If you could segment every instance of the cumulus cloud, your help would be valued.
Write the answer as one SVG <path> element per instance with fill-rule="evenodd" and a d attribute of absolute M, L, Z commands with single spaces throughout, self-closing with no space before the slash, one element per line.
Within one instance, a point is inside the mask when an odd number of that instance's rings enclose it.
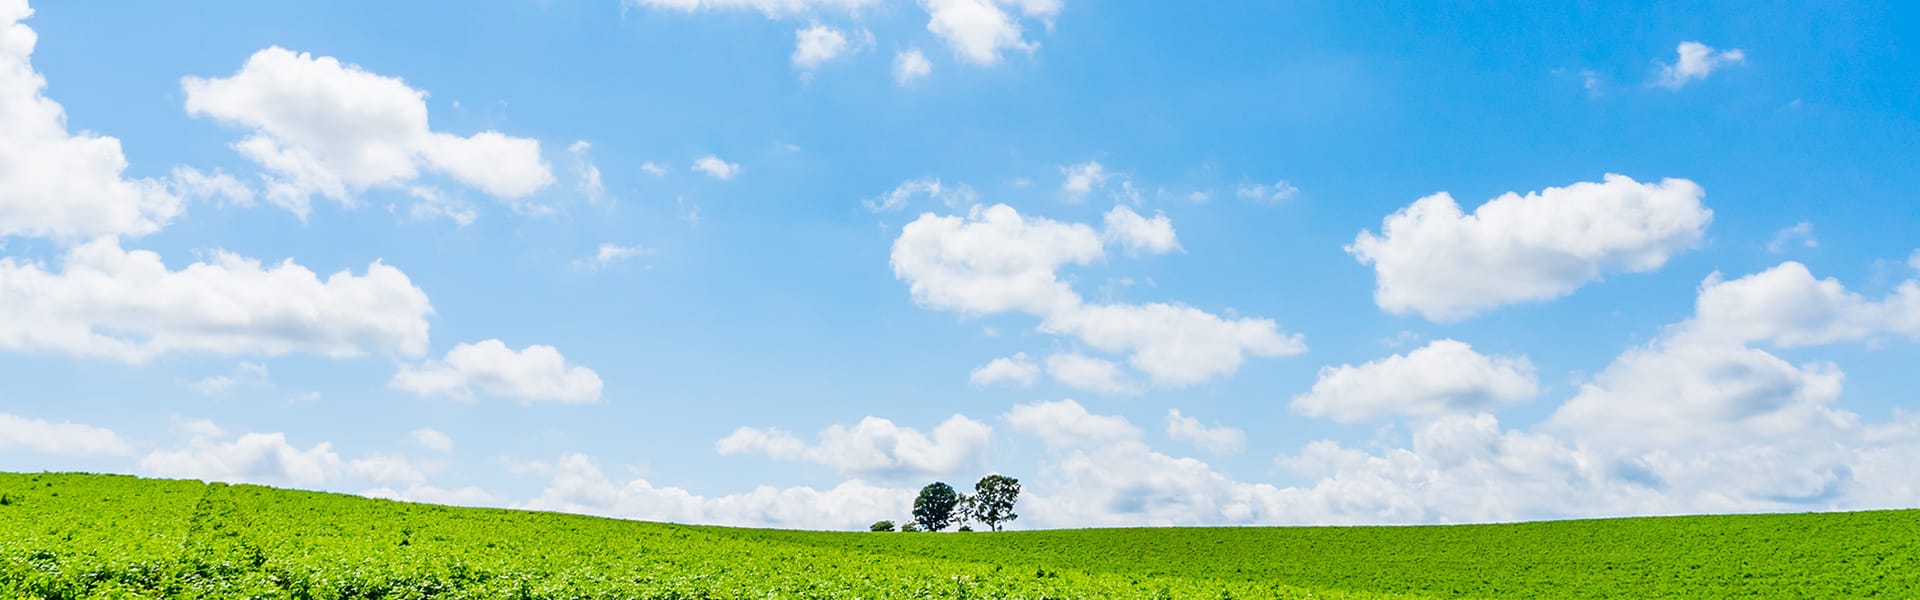
<path fill-rule="evenodd" d="M 714 155 L 706 155 L 695 160 L 692 165 L 693 169 L 706 174 L 710 177 L 719 180 L 728 180 L 738 175 L 741 169 L 740 165 L 736 163 L 730 163 L 721 159 Z"/>
<path fill-rule="evenodd" d="M 1041 317 L 1040 332 L 1073 336 L 1102 352 L 1128 353 L 1128 364 L 1150 375 L 1155 385 L 1172 388 L 1191 385 L 1235 372 L 1248 356 L 1294 356 L 1307 350 L 1301 335 L 1282 333 L 1274 320 L 1261 318 L 1224 318 L 1193 307 L 1166 303 L 1088 305 L 1056 272 L 1068 264 L 1088 264 L 1104 257 L 1102 238 L 1089 226 L 1023 216 L 1007 205 L 974 206 L 966 217 L 926 214 L 905 226 L 893 246 L 892 263 L 896 277 L 908 283 L 916 304 L 975 316 L 1015 311 Z M 1163 223 L 1169 237 L 1172 224 Z"/>
<path fill-rule="evenodd" d="M 1050 448 L 1077 448 L 1138 439 L 1141 432 L 1121 417 L 1092 414 L 1075 400 L 1056 401 L 1016 405 L 1001 417 L 1015 430 L 1040 439 Z"/>
<path fill-rule="evenodd" d="M 1187 443 L 1217 455 L 1230 455 L 1240 453 L 1245 447 L 1245 431 L 1224 425 L 1206 426 L 1199 419 L 1185 415 L 1179 409 L 1170 409 L 1167 418 L 1168 427 L 1167 432 L 1171 439 Z"/>
<path fill-rule="evenodd" d="M 154 251 L 124 250 L 112 239 L 100 239 L 70 249 L 58 270 L 16 258 L 0 258 L 0 315 L 0 348 L 106 358 L 139 364 L 161 354 L 188 352 L 220 354 L 278 355 L 299 352 L 339 358 L 371 353 L 414 356 L 425 352 L 431 307 L 425 294 L 398 269 L 375 260 L 361 276 L 343 270 L 324 279 L 289 259 L 273 266 L 223 251 L 213 251 L 211 259 L 171 271 Z"/>
<path fill-rule="evenodd" d="M 1104 217 L 1103 239 L 1120 245 L 1129 252 L 1151 254 L 1164 254 L 1180 250 L 1181 248 L 1171 221 L 1164 213 L 1158 213 L 1152 218 L 1143 217 L 1124 205 L 1119 205 L 1110 210 Z"/>
<path fill-rule="evenodd" d="M 399 455 L 375 453 L 346 463 L 346 471 L 365 480 L 385 485 L 423 485 L 428 476 L 423 468 L 407 457 Z"/>
<path fill-rule="evenodd" d="M 1128 364 L 1149 375 L 1158 387 L 1180 387 L 1195 384 L 1236 372 L 1248 355 L 1268 357 L 1293 356 L 1307 351 L 1302 335 L 1283 333 L 1274 320 L 1261 318 L 1224 318 L 1190 306 L 1161 303 L 1134 304 L 1078 305 L 1074 309 L 1056 312 L 1040 324 L 1040 331 L 1071 335 L 1095 348 L 1107 352 L 1128 353 Z"/>
<path fill-rule="evenodd" d="M 46 80 L 32 68 L 31 56 L 37 42 L 37 33 L 22 23 L 34 12 L 23 2 L 8 2 L 0 8 L 0 130 L 7 132 L 0 139 L 0 238 L 12 236 L 43 237 L 72 243 L 104 235 L 139 236 L 159 230 L 182 212 L 182 200 L 163 181 L 147 178 L 128 179 L 122 174 L 128 165 L 118 139 L 89 132 L 69 133 L 63 106 L 44 95 Z"/>
<path fill-rule="evenodd" d="M 1381 236 L 1365 230 L 1345 249 L 1361 263 L 1375 267 L 1377 282 L 1374 301 L 1383 309 L 1396 314 L 1414 312 L 1435 321 L 1458 320 L 1499 305 L 1559 298 L 1609 272 L 1645 273 L 1663 266 L 1670 257 L 1698 244 L 1713 214 L 1700 202 L 1705 192 L 1690 180 L 1670 179 L 1643 184 L 1625 176 L 1609 174 L 1600 183 L 1586 182 L 1519 195 L 1509 192 L 1465 214 L 1451 196 L 1443 192 L 1421 199 L 1385 218 Z"/>
<path fill-rule="evenodd" d="M 1741 49 L 1719 50 L 1695 41 L 1684 41 L 1677 46 L 1677 62 L 1662 65 L 1659 78 L 1655 83 L 1660 86 L 1672 89 L 1677 89 L 1693 81 L 1703 79 L 1716 70 L 1727 65 L 1744 63 L 1746 56 Z"/>
<path fill-rule="evenodd" d="M 133 453 L 133 445 L 111 430 L 94 426 L 69 422 L 54 422 L 0 413 L 0 452 L 21 452 L 46 455 L 87 457 L 96 456 L 125 456 Z"/>
<path fill-rule="evenodd" d="M 1909 280 L 1881 302 L 1868 301 L 1831 279 L 1815 280 L 1802 264 L 1787 262 L 1763 272 L 1725 282 L 1717 274 L 1703 283 L 1693 317 L 1668 328 L 1654 341 L 1623 353 L 1553 414 L 1545 429 L 1574 441 L 1598 463 L 1622 465 L 1634 478 L 1662 488 L 1664 502 L 1686 511 L 1788 510 L 1797 507 L 1879 507 L 1892 496 L 1884 468 L 1856 469 L 1894 446 L 1913 443 L 1911 437 L 1878 435 L 1900 430 L 1897 425 L 1862 425 L 1859 415 L 1834 406 L 1842 393 L 1845 376 L 1836 363 L 1817 360 L 1794 364 L 1757 346 L 1796 347 L 1869 340 L 1886 333 L 1920 340 L 1920 282 Z"/>
<path fill-rule="evenodd" d="M 1020 22 L 991 0 L 920 0 L 920 4 L 929 14 L 927 30 L 948 44 L 956 56 L 967 62 L 982 66 L 998 64 L 1002 57 L 1002 49 L 1032 51 L 1038 45 L 1025 39 Z M 1023 8 L 1040 8 L 1042 16 L 1050 17 L 1058 11 L 1059 3 L 1036 2 L 1026 4 Z"/>
<path fill-rule="evenodd" d="M 1061 190 L 1069 200 L 1077 202 L 1083 200 L 1088 193 L 1097 188 L 1103 186 L 1111 176 L 1098 161 L 1089 161 L 1085 163 L 1060 167 L 1064 178 L 1061 186 Z"/>
<path fill-rule="evenodd" d="M 155 477 L 195 479 L 236 483 L 308 487 L 317 487 L 333 481 L 345 473 L 348 464 L 324 441 L 304 450 L 289 443 L 284 433 L 247 433 L 232 439 L 221 439 L 226 436 L 196 436 L 181 448 L 157 450 L 146 455 L 138 462 L 141 474 Z"/>
<path fill-rule="evenodd" d="M 1920 282 L 1909 280 L 1896 287 L 1886 298 L 1875 301 L 1848 290 L 1834 278 L 1816 279 L 1804 264 L 1788 261 L 1762 272 L 1728 281 L 1716 273 L 1703 282 L 1695 304 L 1695 317 L 1681 327 L 1675 336 L 1690 341 L 1735 343 L 1766 342 L 1783 348 L 1866 340 L 1880 334 L 1899 334 L 1920 340 Z"/>
<path fill-rule="evenodd" d="M 1427 417 L 1474 412 L 1529 400 L 1540 392 L 1532 364 L 1524 357 L 1489 357 L 1474 351 L 1469 344 L 1449 339 L 1437 340 L 1413 351 L 1362 364 L 1322 368 L 1310 392 L 1293 397 L 1292 409 L 1305 414 L 1331 418 L 1344 422 L 1358 422 L 1389 415 Z"/>
<path fill-rule="evenodd" d="M 1024 386 L 1031 385 L 1037 380 L 1040 374 L 1040 367 L 1023 352 L 1007 357 L 997 358 L 982 366 L 971 371 L 969 375 L 969 385 L 981 386 L 1002 383 L 1012 383 Z"/>
<path fill-rule="evenodd" d="M 1110 395 L 1123 395 L 1140 393 L 1140 389 L 1127 378 L 1118 365 L 1109 361 L 1076 353 L 1063 353 L 1049 356 L 1046 361 L 1046 373 L 1055 380 L 1072 388 Z"/>
<path fill-rule="evenodd" d="M 749 492 L 718 496 L 701 496 L 679 487 L 656 485 L 642 478 L 617 482 L 606 476 L 595 461 L 584 455 L 572 454 L 561 457 L 551 468 L 552 477 L 540 496 L 517 506 L 524 509 L 555 511 L 667 522 L 745 526 L 826 529 L 862 529 L 878 517 L 900 515 L 913 501 L 915 489 L 883 487 L 855 479 L 827 489 L 760 486 Z"/>
<path fill-rule="evenodd" d="M 1279 180 L 1272 184 L 1240 184 L 1236 190 L 1236 196 L 1243 199 L 1269 203 L 1280 203 L 1295 197 L 1299 191 L 1297 187 L 1284 180 Z"/>
<path fill-rule="evenodd" d="M 304 218 L 310 211 L 311 197 L 317 194 L 352 207 L 358 193 L 372 187 L 402 188 L 417 180 L 422 169 L 430 169 L 510 203 L 518 210 L 538 213 L 542 208 L 522 200 L 553 182 L 550 166 L 541 157 L 539 141 L 490 130 L 465 137 L 430 130 L 424 93 L 396 78 L 379 75 L 329 57 L 294 52 L 275 46 L 256 52 L 229 78 L 182 78 L 188 114 L 216 119 L 250 131 L 234 148 L 266 171 L 266 199 Z"/>
<path fill-rule="evenodd" d="M 896 84 L 903 86 L 907 86 L 928 76 L 931 72 L 931 64 L 922 51 L 917 48 L 911 48 L 896 53 L 893 64 L 893 74 Z"/>
<path fill-rule="evenodd" d="M 978 465 L 982 461 L 992 427 L 957 414 L 933 428 L 931 436 L 909 427 L 902 427 L 884 418 L 868 417 L 853 426 L 835 424 L 822 431 L 814 445 L 780 430 L 741 427 L 715 444 L 721 455 L 756 454 L 780 460 L 820 464 L 844 474 L 862 478 L 894 480 L 921 479 L 955 474 Z"/>
<path fill-rule="evenodd" d="M 555 347 L 535 344 L 516 352 L 495 338 L 476 343 L 456 345 L 441 360 L 430 360 L 418 365 L 403 365 L 389 382 L 389 387 L 425 397 L 444 396 L 465 400 L 473 400 L 476 392 L 492 396 L 512 399 L 522 404 L 547 402 L 560 403 L 591 403 L 599 401 L 603 382 L 592 369 L 569 364 Z"/>
<path fill-rule="evenodd" d="M 904 227 L 893 245 L 891 262 L 896 277 L 908 283 L 914 300 L 923 306 L 972 314 L 989 314 L 1016 310 L 1045 315 L 1079 302 L 1079 296 L 1055 276 L 1057 268 L 1066 264 L 1088 264 L 1104 256 L 1100 237 L 1087 225 L 1063 223 L 1036 217 L 1024 217 L 1011 207 L 1002 205 L 972 207 L 965 217 L 924 214 Z"/>
<path fill-rule="evenodd" d="M 860 36 L 849 39 L 848 35 L 839 30 L 816 23 L 811 26 L 795 30 L 795 48 L 791 56 L 791 60 L 794 67 L 804 72 L 810 72 L 818 67 L 848 54 L 855 53 L 872 44 L 872 34 L 863 30 Z"/>

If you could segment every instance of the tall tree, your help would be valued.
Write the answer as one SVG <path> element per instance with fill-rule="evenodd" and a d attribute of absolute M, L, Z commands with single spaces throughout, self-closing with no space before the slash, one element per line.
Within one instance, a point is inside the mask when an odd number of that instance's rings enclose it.
<path fill-rule="evenodd" d="M 1018 516 L 1013 509 L 1021 489 L 1018 479 L 995 474 L 981 478 L 976 484 L 974 493 L 968 503 L 970 517 L 987 525 L 994 531 L 999 531 L 1003 523 L 1015 520 Z"/>
<path fill-rule="evenodd" d="M 915 501 L 913 511 L 914 521 L 925 531 L 940 531 L 949 525 L 959 498 L 954 488 L 943 482 L 934 482 L 924 487 Z"/>

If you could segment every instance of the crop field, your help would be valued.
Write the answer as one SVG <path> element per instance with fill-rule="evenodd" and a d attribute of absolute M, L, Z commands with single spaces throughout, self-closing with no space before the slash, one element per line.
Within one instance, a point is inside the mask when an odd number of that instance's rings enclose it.
<path fill-rule="evenodd" d="M 687 526 L 508 510 L 455 508 L 258 487 L 82 474 L 0 474 L 0 598 L 151 597 L 376 598 L 1760 598 L 1920 597 L 1920 511 L 1652 518 L 1432 527 L 1127 529 L 943 534 L 806 532 Z"/>

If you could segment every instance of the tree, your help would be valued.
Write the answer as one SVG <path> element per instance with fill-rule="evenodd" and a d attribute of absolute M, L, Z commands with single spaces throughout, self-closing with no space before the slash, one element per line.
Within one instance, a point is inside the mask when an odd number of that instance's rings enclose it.
<path fill-rule="evenodd" d="M 915 501 L 912 514 L 920 530 L 937 532 L 947 527 L 952 519 L 959 498 L 954 489 L 944 482 L 934 482 L 924 487 Z"/>
<path fill-rule="evenodd" d="M 1019 518 L 1013 509 L 1021 489 L 1018 479 L 995 474 L 984 477 L 976 483 L 975 494 L 969 497 L 968 512 L 970 517 L 987 525 L 994 531 L 999 531 L 1002 524 Z"/>
<path fill-rule="evenodd" d="M 921 530 L 917 523 L 909 521 L 900 527 L 899 532 L 917 532 Z"/>
<path fill-rule="evenodd" d="M 882 521 L 877 521 L 870 526 L 870 532 L 891 532 L 895 530 L 895 523 L 890 520 L 880 520 Z"/>

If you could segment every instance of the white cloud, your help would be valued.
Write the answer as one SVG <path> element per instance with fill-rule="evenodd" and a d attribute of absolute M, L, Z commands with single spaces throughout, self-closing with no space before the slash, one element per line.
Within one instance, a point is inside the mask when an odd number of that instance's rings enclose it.
<path fill-rule="evenodd" d="M 855 13 L 867 7 L 877 5 L 879 0 L 623 0 L 623 6 L 690 12 L 705 10 L 733 10 L 748 9 L 757 10 L 769 17 L 782 17 L 817 11 L 829 11 Z"/>
<path fill-rule="evenodd" d="M 43 94 L 47 81 L 32 68 L 31 56 L 37 41 L 37 32 L 20 23 L 34 12 L 22 2 L 9 2 L 0 8 L 0 131 L 7 132 L 0 139 L 0 238 L 11 236 L 45 237 L 70 242 L 106 235 L 137 236 L 155 232 L 182 213 L 182 202 L 164 182 L 147 178 L 127 179 L 122 176 L 127 164 L 118 139 L 89 132 L 69 133 L 63 107 Z"/>
<path fill-rule="evenodd" d="M 1781 229 L 1771 238 L 1767 246 L 1767 252 L 1774 254 L 1784 254 L 1797 247 L 1810 249 L 1819 247 L 1818 240 L 1814 233 L 1813 226 L 1810 222 L 1802 221 L 1793 226 Z"/>
<path fill-rule="evenodd" d="M 1040 376 L 1040 367 L 1029 358 L 1025 353 L 1021 352 L 1008 357 L 997 358 L 982 366 L 972 370 L 969 375 L 969 384 L 976 386 L 990 385 L 1000 383 L 1014 383 L 1024 386 L 1032 385 Z"/>
<path fill-rule="evenodd" d="M 476 392 L 498 397 L 511 398 L 523 404 L 546 402 L 565 403 L 591 403 L 599 401 L 603 385 L 598 375 L 591 369 L 567 363 L 559 351 L 552 346 L 532 345 L 516 352 L 496 338 L 471 344 L 460 344 L 450 349 L 443 360 L 431 360 L 419 365 L 403 365 L 389 382 L 389 387 L 425 397 L 446 396 L 470 401 Z"/>
<path fill-rule="evenodd" d="M 1150 303 L 1137 305 L 1081 305 L 1049 315 L 1039 327 L 1042 332 L 1073 335 L 1094 348 L 1107 352 L 1129 352 L 1128 363 L 1151 377 L 1156 385 L 1163 387 L 1184 387 L 1236 372 L 1247 354 L 1266 357 L 1295 356 L 1307 351 L 1302 335 L 1282 333 L 1274 320 L 1261 318 L 1226 319 L 1196 308 L 1176 304 Z"/>
<path fill-rule="evenodd" d="M 1374 267 L 1377 278 L 1375 302 L 1395 315 L 1414 311 L 1431 320 L 1457 320 L 1500 305 L 1562 297 L 1609 272 L 1647 272 L 1660 268 L 1672 256 L 1698 244 L 1713 214 L 1700 203 L 1705 191 L 1691 181 L 1673 178 L 1646 185 L 1624 176 L 1608 174 L 1601 183 L 1586 182 L 1520 195 L 1508 192 L 1465 214 L 1451 196 L 1443 192 L 1423 198 L 1384 219 L 1382 236 L 1363 230 L 1346 250 L 1360 262 Z"/>
<path fill-rule="evenodd" d="M 1908 266 L 1916 272 L 1920 272 L 1920 249 L 1916 249 L 1909 257 L 1907 261 Z"/>
<path fill-rule="evenodd" d="M 64 456 L 125 456 L 133 453 L 133 446 L 113 431 L 99 427 L 69 422 L 53 422 L 0 413 L 0 452 L 24 452 L 38 454 Z"/>
<path fill-rule="evenodd" d="M 1695 307 L 1695 317 L 1681 326 L 1672 336 L 1709 343 L 1742 343 L 1762 341 L 1782 347 L 1793 347 L 1865 340 L 1882 333 L 1897 333 L 1920 340 L 1920 282 L 1908 280 L 1879 302 L 1849 291 L 1834 278 L 1816 280 L 1804 265 L 1790 261 L 1756 274 L 1725 282 L 1717 272 L 1702 283 Z"/>
<path fill-rule="evenodd" d="M 605 188 L 600 170 L 589 155 L 591 144 L 582 140 L 574 143 L 568 149 L 574 160 L 575 189 L 592 203 L 599 204 L 605 200 Z"/>
<path fill-rule="evenodd" d="M 1112 362 L 1075 353 L 1063 353 L 1049 356 L 1046 362 L 1047 374 L 1060 383 L 1077 389 L 1110 395 L 1124 395 L 1140 393 L 1138 386 L 1129 381 L 1118 365 Z"/>
<path fill-rule="evenodd" d="M 593 460 L 583 454 L 564 455 L 553 467 L 553 476 L 541 495 L 517 507 L 526 509 L 557 511 L 656 521 L 741 526 L 829 529 L 861 529 L 878 518 L 905 518 L 916 490 L 880 487 L 857 479 L 821 491 L 810 487 L 776 488 L 762 485 L 749 492 L 720 496 L 700 496 L 678 487 L 656 485 L 641 478 L 619 483 L 610 480 Z"/>
<path fill-rule="evenodd" d="M 649 248 L 633 246 L 624 246 L 608 243 L 600 244 L 594 257 L 590 259 L 572 261 L 573 267 L 582 270 L 596 271 L 604 269 L 616 262 L 642 256 L 651 255 L 654 251 Z"/>
<path fill-rule="evenodd" d="M 1721 51 L 1695 41 L 1685 41 L 1678 45 L 1676 63 L 1662 65 L 1660 76 L 1655 84 L 1672 89 L 1677 89 L 1692 81 L 1703 79 L 1716 70 L 1726 65 L 1743 63 L 1746 57 L 1742 50 L 1736 49 Z"/>
<path fill-rule="evenodd" d="M 1111 176 L 1098 161 L 1090 161 L 1077 165 L 1061 166 L 1060 170 L 1064 177 L 1061 189 L 1066 195 L 1069 200 L 1077 202 L 1083 200 L 1087 194 L 1096 188 L 1103 186 Z"/>
<path fill-rule="evenodd" d="M 1074 400 L 1058 401 L 1016 405 L 1001 417 L 1017 431 L 1039 438 L 1050 448 L 1062 449 L 1087 447 L 1138 439 L 1140 431 L 1121 417 L 1092 414 Z"/>
<path fill-rule="evenodd" d="M 1151 219 L 1143 217 L 1124 205 L 1119 205 L 1110 210 L 1104 217 L 1103 239 L 1119 244 L 1131 253 L 1164 254 L 1180 250 L 1181 248 L 1171 221 L 1164 213 L 1158 213 Z"/>
<path fill-rule="evenodd" d="M 1038 46 L 1025 40 L 1019 21 L 1004 11 L 991 0 L 920 0 L 920 4 L 929 14 L 927 30 L 947 43 L 957 56 L 966 61 L 978 65 L 994 65 L 1000 61 L 1003 48 L 1030 51 Z"/>
<path fill-rule="evenodd" d="M 655 177 L 663 177 L 669 172 L 666 167 L 651 161 L 647 161 L 640 164 L 640 169 L 644 172 Z"/>
<path fill-rule="evenodd" d="M 897 84 L 901 86 L 907 86 L 930 75 L 932 65 L 919 48 L 910 48 L 896 53 L 893 64 L 893 75 Z"/>
<path fill-rule="evenodd" d="M 184 448 L 152 451 L 139 461 L 140 472 L 147 476 L 270 485 L 316 487 L 338 479 L 348 466 L 328 443 L 323 442 L 303 450 L 289 443 L 283 433 L 248 433 L 231 440 L 198 436 L 192 438 Z"/>
<path fill-rule="evenodd" d="M 1150 375 L 1157 386 L 1183 387 L 1235 372 L 1247 356 L 1292 356 L 1307 349 L 1300 335 L 1282 333 L 1273 320 L 1258 318 L 1225 319 L 1197 308 L 1168 303 L 1089 305 L 1055 272 L 1066 264 L 1088 264 L 1104 256 L 1101 240 L 1091 227 L 1023 216 L 1006 205 L 974 206 L 966 217 L 925 214 L 905 227 L 893 246 L 892 263 L 896 277 L 908 283 L 915 302 L 923 306 L 977 316 L 1018 310 L 1043 318 L 1038 329 L 1045 333 L 1074 336 L 1100 351 L 1129 353 L 1128 363 Z"/>
<path fill-rule="evenodd" d="M 1299 189 L 1285 180 L 1279 180 L 1272 184 L 1240 184 L 1236 190 L 1236 196 L 1242 199 L 1271 203 L 1280 203 L 1297 196 Z"/>
<path fill-rule="evenodd" d="M 740 164 L 727 162 L 713 155 L 708 155 L 696 159 L 692 165 L 693 169 L 702 172 L 715 179 L 722 180 L 728 180 L 738 175 L 741 169 Z"/>
<path fill-rule="evenodd" d="M 346 471 L 357 477 L 383 485 L 423 485 L 428 477 L 423 469 L 407 457 L 389 454 L 371 454 L 365 457 L 346 462 Z"/>
<path fill-rule="evenodd" d="M 433 428 L 421 428 L 413 431 L 408 434 L 409 441 L 418 447 L 437 452 L 451 452 L 454 447 L 453 439 L 448 435 Z"/>
<path fill-rule="evenodd" d="M 357 193 L 372 187 L 404 187 L 415 181 L 424 167 L 512 203 L 517 210 L 537 212 L 540 208 L 520 201 L 554 181 L 548 164 L 542 160 L 538 140 L 512 137 L 491 129 L 466 137 L 429 130 L 425 94 L 397 78 L 381 76 L 332 58 L 291 51 L 275 46 L 256 52 L 231 78 L 182 78 L 189 115 L 210 117 L 251 130 L 234 148 L 267 171 L 266 199 L 305 218 L 316 193 L 352 207 Z"/>
<path fill-rule="evenodd" d="M 0 348 L 21 351 L 47 351 L 139 363 L 165 353 L 196 352 L 219 354 L 278 355 L 299 352 L 339 358 L 376 353 L 416 356 L 425 352 L 431 307 L 425 294 L 399 270 L 375 260 L 361 276 L 343 270 L 324 279 L 290 260 L 272 266 L 222 251 L 214 251 L 210 260 L 170 271 L 157 254 L 142 250 L 124 251 L 113 239 L 101 239 L 70 249 L 58 271 L 14 257 L 0 258 L 0 315 Z"/>
<path fill-rule="evenodd" d="M 1540 390 L 1531 364 L 1526 357 L 1489 357 L 1474 351 L 1468 344 L 1450 339 L 1437 340 L 1403 355 L 1398 354 L 1364 364 L 1322 368 L 1310 392 L 1293 397 L 1292 408 L 1298 412 L 1348 422 L 1358 422 L 1389 415 L 1402 415 L 1430 418 L 1449 414 L 1468 413 L 1526 401 L 1536 397 Z"/>
<path fill-rule="evenodd" d="M 791 56 L 793 66 L 803 71 L 811 71 L 821 65 L 862 48 L 864 44 L 849 41 L 848 37 L 840 31 L 817 23 L 795 31 L 795 48 Z M 871 34 L 867 33 L 865 38 L 870 40 Z"/>
<path fill-rule="evenodd" d="M 1174 440 L 1185 442 L 1217 455 L 1230 455 L 1240 453 L 1245 447 L 1245 432 L 1239 429 L 1217 424 L 1211 428 L 1203 424 L 1196 418 L 1182 414 L 1178 409 L 1170 409 L 1167 417 L 1169 437 Z"/>
<path fill-rule="evenodd" d="M 1102 241 L 1090 226 L 1023 217 L 1009 205 L 973 206 L 965 217 L 924 214 L 904 227 L 893 246 L 891 260 L 896 277 L 909 283 L 914 301 L 924 306 L 973 314 L 987 314 L 1016 310 L 1043 315 L 1079 304 L 1079 298 L 1066 283 L 1057 279 L 1054 271 L 1064 264 L 1087 264 L 1103 257 Z"/>
<path fill-rule="evenodd" d="M 236 387 L 259 387 L 272 388 L 268 368 L 262 364 L 250 362 L 241 362 L 228 374 L 211 376 L 191 382 L 188 386 L 202 394 L 215 396 L 223 394 Z"/>
<path fill-rule="evenodd" d="M 810 444 L 781 430 L 741 427 L 716 443 L 716 449 L 721 455 L 756 454 L 779 460 L 816 463 L 853 477 L 898 480 L 923 479 L 955 474 L 980 465 L 992 430 L 990 426 L 958 414 L 934 427 L 930 436 L 912 428 L 899 426 L 884 418 L 866 417 L 852 427 L 836 424 L 819 433 L 817 444 Z"/>
<path fill-rule="evenodd" d="M 977 193 L 970 187 L 964 184 L 953 186 L 944 185 L 939 179 L 930 177 L 904 181 L 893 189 L 877 198 L 864 200 L 862 204 L 872 212 L 890 212 L 906 208 L 915 196 L 923 196 L 940 201 L 948 208 L 957 210 L 970 208 L 978 203 Z"/>
<path fill-rule="evenodd" d="M 191 167 L 178 166 L 174 168 L 169 181 L 174 194 L 182 199 L 189 200 L 211 200 L 218 206 L 250 207 L 254 204 L 255 194 L 253 189 L 227 173 L 217 171 L 213 174 L 207 174 Z"/>

